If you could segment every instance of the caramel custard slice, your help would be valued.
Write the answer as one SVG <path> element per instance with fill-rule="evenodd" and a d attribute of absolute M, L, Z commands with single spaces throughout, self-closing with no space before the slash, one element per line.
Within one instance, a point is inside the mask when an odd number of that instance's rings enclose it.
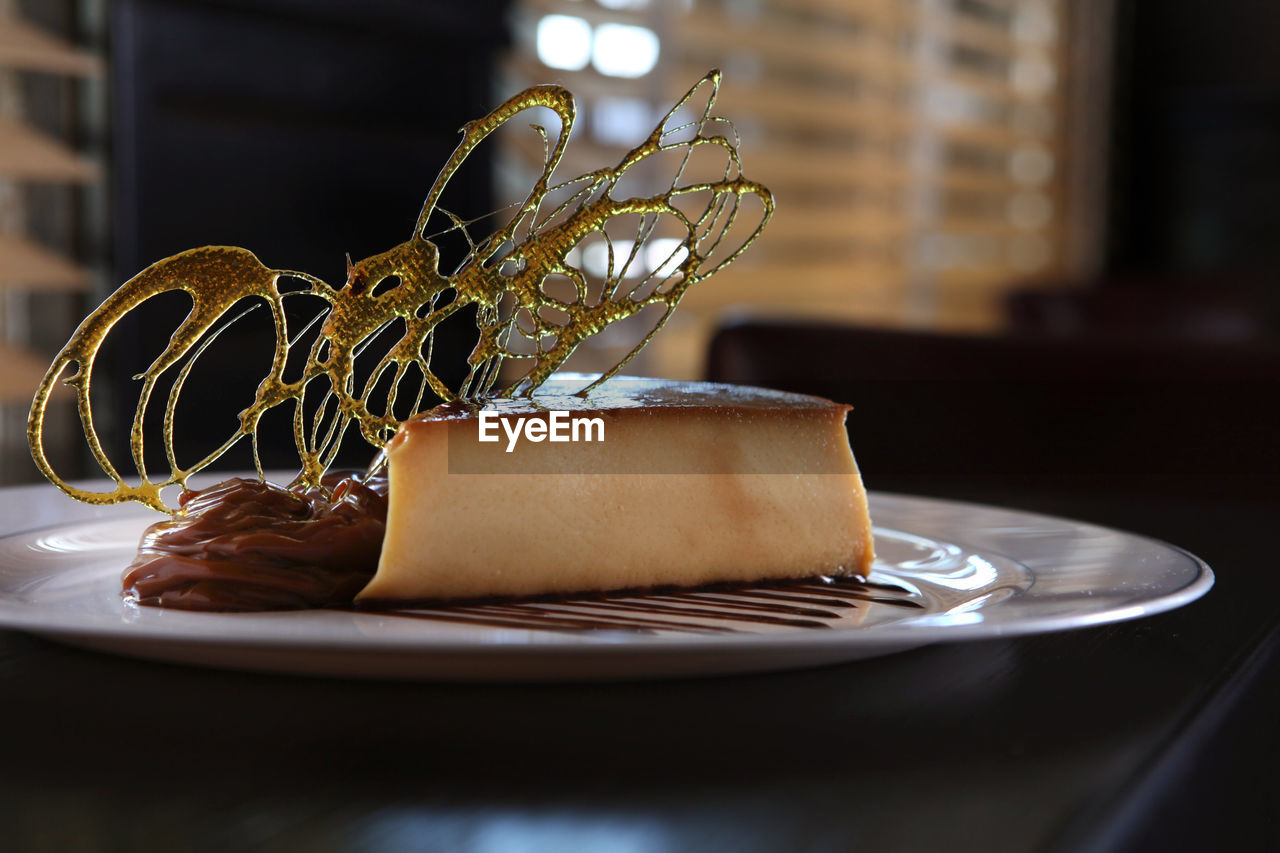
<path fill-rule="evenodd" d="M 484 408 L 449 403 L 406 421 L 388 446 L 389 504 L 385 539 L 376 574 L 357 598 L 361 600 L 452 599 L 497 596 L 522 596 L 866 573 L 874 556 L 866 495 L 844 428 L 847 406 L 816 398 L 754 388 L 616 377 L 584 398 L 573 394 L 583 383 L 555 377 L 534 397 L 490 401 Z M 549 441 L 550 424 L 555 412 L 603 421 L 602 440 Z M 486 420 L 497 441 L 479 441 L 482 415 Z M 516 424 L 522 436 L 542 434 L 547 438 L 510 440 Z M 530 430 L 523 422 L 540 419 L 547 426 Z"/>

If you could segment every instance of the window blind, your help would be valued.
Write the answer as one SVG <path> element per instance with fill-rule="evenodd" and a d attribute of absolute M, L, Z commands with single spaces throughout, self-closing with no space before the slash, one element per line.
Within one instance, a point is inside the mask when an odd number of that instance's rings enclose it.
<path fill-rule="evenodd" d="M 81 131 L 80 88 L 100 81 L 104 66 L 99 56 L 71 42 L 55 23 L 70 19 L 69 4 L 39 4 L 0 0 L 0 356 L 6 368 L 0 374 L 0 482 L 15 482 L 35 476 L 26 439 L 26 418 L 33 397 L 48 365 L 47 339 L 63 340 L 73 327 L 80 298 L 94 285 L 95 273 L 84 257 L 88 189 L 102 183 L 100 164 L 78 149 L 75 138 Z M 69 437 L 55 431 L 51 441 L 55 453 L 74 453 Z M 72 397 L 59 393 L 54 404 L 71 416 Z M 26 18 L 27 11 L 55 22 L 53 26 Z"/>
<path fill-rule="evenodd" d="M 662 111 L 712 66 L 725 71 L 716 111 L 737 125 L 746 175 L 769 186 L 776 196 L 777 212 L 761 240 L 726 272 L 690 291 L 682 303 L 683 322 L 657 339 L 665 363 L 639 366 L 691 374 L 710 326 L 730 310 L 832 317 L 870 323 L 979 331 L 999 325 L 1001 296 L 1012 287 L 1077 271 L 1086 241 L 1067 233 L 1071 223 L 1087 222 L 1070 190 L 1069 146 L 1099 145 L 1072 125 L 1092 103 L 1071 88 L 1089 76 L 1073 65 L 1071 9 L 1058 0 L 526 0 L 516 9 L 516 41 L 504 82 L 511 90 L 532 82 L 559 81 L 577 94 L 583 117 L 562 167 L 564 178 L 612 161 L 646 134 Z M 540 164 L 541 147 L 527 143 L 508 149 L 504 172 L 518 182 Z M 1103 0 L 1080 4 L 1096 35 Z"/>

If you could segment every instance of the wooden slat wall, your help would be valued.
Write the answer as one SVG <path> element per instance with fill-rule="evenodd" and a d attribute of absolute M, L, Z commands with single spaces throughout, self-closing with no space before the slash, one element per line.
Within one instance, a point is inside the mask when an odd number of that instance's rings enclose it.
<path fill-rule="evenodd" d="M 25 456 L 25 436 L 3 428 L 15 414 L 23 417 L 48 364 L 48 357 L 28 351 L 32 312 L 26 296 L 35 293 L 71 293 L 89 290 L 93 276 L 82 264 L 41 242 L 30 232 L 29 185 L 82 187 L 101 180 L 101 168 L 64 141 L 27 123 L 23 82 L 31 75 L 53 75 L 64 78 L 90 78 L 102 75 L 103 63 L 98 56 L 72 45 L 59 36 L 21 17 L 19 4 L 0 0 L 0 355 L 6 368 L 0 372 L 0 480 L 11 481 L 10 458 Z"/>
<path fill-rule="evenodd" d="M 15 180 L 68 183 L 85 183 L 97 180 L 98 171 L 95 165 L 81 157 L 60 141 L 17 121 L 0 119 L 0 176 Z"/>
<path fill-rule="evenodd" d="M 635 81 L 606 77 L 589 66 L 579 71 L 550 70 L 538 63 L 531 35 L 521 40 L 508 68 L 510 87 L 553 78 L 574 89 L 587 112 L 600 96 L 639 97 L 663 108 L 712 66 L 726 72 L 717 112 L 732 119 L 740 130 L 745 171 L 774 190 L 779 207 L 766 234 L 739 263 L 685 298 L 683 330 L 663 335 L 702 337 L 725 311 L 747 311 L 842 317 L 872 323 L 980 331 L 1000 324 L 1000 298 L 1009 288 L 1076 269 L 1080 261 L 1068 256 L 1064 224 L 1080 215 L 1069 210 L 1064 164 L 1069 130 L 1066 3 L 1061 0 L 709 0 L 637 3 L 621 14 L 591 0 L 527 0 L 520 19 L 529 32 L 543 13 L 578 15 L 595 25 L 610 18 L 650 26 L 661 38 L 662 58 L 653 72 Z M 584 171 L 620 153 L 591 141 L 589 121 L 572 146 L 564 168 Z M 697 365 L 674 363 L 657 353 L 644 368 L 696 374 Z M 691 354 L 698 347 L 658 336 L 657 346 Z M 531 166 L 539 151 L 512 148 L 511 157 Z M 1093 15 L 1107 2 L 1090 2 Z"/>
<path fill-rule="evenodd" d="M 19 235 L 0 234 L 0 287 L 22 289 L 28 291 L 82 291 L 88 289 L 91 283 L 91 274 L 86 268 L 34 242 Z"/>
<path fill-rule="evenodd" d="M 74 47 L 58 37 L 17 17 L 0 17 L 0 67 L 16 70 L 80 76 L 99 75 L 102 70 L 102 61 L 96 56 Z"/>

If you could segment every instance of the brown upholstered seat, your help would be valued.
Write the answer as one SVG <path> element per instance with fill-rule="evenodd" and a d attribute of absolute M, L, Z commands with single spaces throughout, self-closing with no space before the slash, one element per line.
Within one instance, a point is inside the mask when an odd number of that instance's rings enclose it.
<path fill-rule="evenodd" d="M 853 444 L 869 488 L 976 495 L 986 488 L 1084 488 L 1149 494 L 1179 488 L 1222 490 L 1222 495 L 1273 493 L 1280 482 L 1280 449 L 1275 438 L 1280 422 L 1280 347 L 1271 344 L 1239 345 L 1163 341 L 1015 336 L 971 337 L 810 323 L 747 322 L 721 328 L 710 345 L 707 378 L 823 395 L 855 406 L 849 420 Z"/>

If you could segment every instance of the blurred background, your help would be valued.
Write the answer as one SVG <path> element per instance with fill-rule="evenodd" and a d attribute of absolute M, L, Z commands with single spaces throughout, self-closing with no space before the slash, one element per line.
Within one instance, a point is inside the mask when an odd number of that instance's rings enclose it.
<path fill-rule="evenodd" d="M 148 263 L 200 244 L 250 247 L 265 263 L 342 281 L 345 252 L 358 259 L 403 241 L 462 124 L 532 82 L 561 82 L 577 94 L 582 115 L 561 176 L 616 162 L 693 82 L 714 66 L 726 73 L 717 111 L 737 124 L 746 173 L 774 190 L 779 208 L 763 239 L 730 270 L 695 289 L 631 372 L 773 384 L 854 402 L 854 444 L 872 486 L 970 494 L 976 478 L 1168 489 L 1190 477 L 1264 492 L 1274 486 L 1280 277 L 1280 14 L 1253 0 L 768 0 L 471 0 L 464 4 L 379 0 L 0 0 L 0 392 L 4 482 L 37 478 L 26 452 L 26 407 L 45 366 L 87 310 Z M 529 186 L 541 167 L 542 147 L 513 142 L 487 154 L 462 189 L 481 207 Z M 105 403 L 167 339 L 171 327 L 131 330 L 105 387 Z M 83 462 L 83 444 L 71 417 L 50 435 L 69 474 Z M 606 368 L 626 346 L 607 339 L 577 358 L 577 369 Z M 228 359 L 219 369 L 260 377 L 261 365 Z M 119 443 L 131 411 L 120 405 L 109 442 Z"/>

